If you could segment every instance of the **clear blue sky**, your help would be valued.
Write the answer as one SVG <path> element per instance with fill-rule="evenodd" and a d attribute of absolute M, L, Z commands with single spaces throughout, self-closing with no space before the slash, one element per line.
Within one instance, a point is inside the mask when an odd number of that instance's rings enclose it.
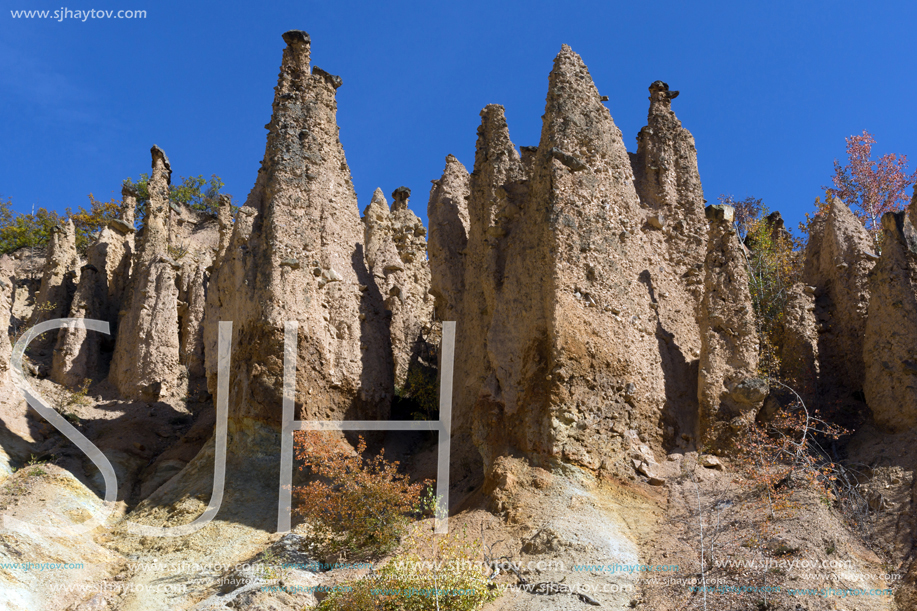
<path fill-rule="evenodd" d="M 388 194 L 402 183 L 415 191 L 410 205 L 423 219 L 431 181 L 441 174 L 446 154 L 453 153 L 471 169 L 479 110 L 488 103 L 504 104 L 515 144 L 537 145 L 551 61 L 565 42 L 583 57 L 631 151 L 646 120 L 648 85 L 659 78 L 682 92 L 672 107 L 696 139 L 705 197 L 713 203 L 720 193 L 758 196 L 795 226 L 830 179 L 833 159 L 844 156 L 844 137 L 867 129 L 878 139 L 873 153 L 908 153 L 912 170 L 917 162 L 916 3 L 814 2 L 508 2 L 262 2 L 243 7 L 226 3 L 74 0 L 59 4 L 4 0 L 0 23 L 0 197 L 11 197 L 18 211 L 35 205 L 58 209 L 87 203 L 88 192 L 105 199 L 120 193 L 120 181 L 150 170 L 149 146 L 156 143 L 169 154 L 175 175 L 219 174 L 238 203 L 246 199 L 263 153 L 285 30 L 303 29 L 312 35 L 313 64 L 344 78 L 338 95 L 341 135 L 363 210 L 378 185 Z M 60 9 L 65 3 L 69 9 L 145 9 L 146 19 L 32 20 L 12 18 L 11 9 Z"/>

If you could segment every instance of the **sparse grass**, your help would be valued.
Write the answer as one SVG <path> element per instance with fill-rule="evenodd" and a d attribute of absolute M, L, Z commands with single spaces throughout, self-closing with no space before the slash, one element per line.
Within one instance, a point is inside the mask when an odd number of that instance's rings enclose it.
<path fill-rule="evenodd" d="M 332 611 L 340 609 L 355 611 L 474 611 L 501 595 L 504 588 L 490 582 L 483 566 L 483 551 L 479 541 L 468 537 L 466 533 L 452 533 L 442 536 L 426 532 L 408 536 L 399 553 L 372 575 L 343 584 L 350 589 L 334 592 L 317 607 L 317 611 Z M 437 561 L 441 567 L 435 570 L 429 561 Z"/>
<path fill-rule="evenodd" d="M 45 313 L 49 313 L 55 310 L 57 306 L 56 302 L 45 301 L 35 305 L 35 309 L 40 312 Z"/>
<path fill-rule="evenodd" d="M 82 386 L 76 391 L 72 393 L 68 401 L 68 406 L 74 406 L 72 405 L 83 406 L 87 405 L 91 402 L 88 397 L 89 388 L 93 380 L 86 378 L 83 382 Z"/>
<path fill-rule="evenodd" d="M 256 572 L 259 578 L 270 581 L 278 580 L 282 580 L 288 571 L 282 567 L 282 559 L 277 555 L 273 549 L 268 548 L 261 555 L 260 560 L 260 564 Z"/>
<path fill-rule="evenodd" d="M 177 261 L 181 259 L 187 255 L 189 251 L 187 245 L 183 244 L 176 246 L 168 245 L 168 253 L 173 259 Z"/>

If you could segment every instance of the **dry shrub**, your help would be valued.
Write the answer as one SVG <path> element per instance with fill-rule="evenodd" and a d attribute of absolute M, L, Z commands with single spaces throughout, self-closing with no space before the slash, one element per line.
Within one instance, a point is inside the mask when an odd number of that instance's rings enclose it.
<path fill-rule="evenodd" d="M 346 583 L 347 587 L 335 592 L 319 605 L 318 611 L 474 611 L 501 595 L 503 589 L 488 580 L 480 542 L 472 539 L 464 532 L 440 536 L 427 531 L 407 537 L 401 551 L 378 571 L 362 579 Z"/>
<path fill-rule="evenodd" d="M 384 457 L 384 451 L 370 460 L 362 458 L 367 446 L 361 436 L 355 452 L 340 440 L 317 431 L 304 431 L 295 436 L 295 455 L 302 463 L 299 470 L 309 470 L 317 478 L 306 485 L 294 487 L 293 492 L 298 502 L 297 512 L 307 518 L 312 529 L 310 541 L 326 553 L 346 553 L 350 558 L 379 556 L 395 548 L 411 522 L 410 515 L 419 509 L 421 493 L 428 482 L 410 483 L 407 475 L 398 472 L 398 462 L 389 462 Z"/>

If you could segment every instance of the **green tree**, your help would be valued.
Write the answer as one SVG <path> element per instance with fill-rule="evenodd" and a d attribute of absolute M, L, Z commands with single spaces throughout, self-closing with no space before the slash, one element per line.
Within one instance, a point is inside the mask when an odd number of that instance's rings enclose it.
<path fill-rule="evenodd" d="M 195 210 L 207 213 L 215 216 L 218 212 L 220 195 L 224 184 L 220 177 L 214 174 L 209 179 L 205 179 L 203 175 L 182 177 L 180 184 L 173 184 L 170 189 L 170 201 L 181 204 L 185 204 Z M 136 217 L 139 222 L 145 217 L 146 208 L 149 198 L 148 184 L 150 178 L 149 174 L 143 173 L 136 180 L 129 178 L 125 179 L 124 184 L 133 188 L 137 193 L 137 206 Z"/>
<path fill-rule="evenodd" d="M 388 462 L 381 451 L 376 457 L 363 459 L 367 446 L 361 436 L 354 451 L 343 443 L 317 431 L 302 431 L 294 437 L 295 457 L 303 463 L 299 470 L 305 470 L 317 477 L 306 485 L 292 488 L 299 505 L 296 511 L 310 520 L 312 543 L 327 552 L 347 552 L 350 558 L 380 556 L 394 548 L 411 523 L 410 516 L 419 507 L 422 491 L 430 482 L 410 483 L 408 476 L 398 471 L 398 462 Z"/>
<path fill-rule="evenodd" d="M 73 222 L 76 230 L 76 245 L 79 252 L 84 253 L 97 237 L 101 229 L 110 221 L 119 217 L 122 203 L 114 199 L 108 202 L 98 201 L 89 193 L 90 207 L 79 206 L 75 211 L 68 207 L 63 215 L 41 208 L 28 214 L 17 213 L 12 208 L 11 198 L 0 200 L 0 254 L 9 253 L 24 247 L 43 247 L 48 243 L 53 227 L 68 219 Z M 217 215 L 223 181 L 214 174 L 209 180 L 200 175 L 196 177 L 182 177 L 180 184 L 171 186 L 170 195 L 171 202 L 188 205 L 193 209 L 213 215 Z M 137 222 L 142 223 L 149 198 L 148 184 L 149 174 L 141 174 L 136 180 L 126 179 L 123 184 L 133 187 L 137 194 L 137 205 L 135 216 Z"/>
<path fill-rule="evenodd" d="M 93 194 L 89 194 L 90 204 L 89 210 L 81 205 L 75 213 L 68 207 L 65 214 L 74 224 L 76 232 L 76 245 L 79 252 L 84 253 L 97 237 L 102 228 L 110 221 L 118 218 L 121 211 L 121 203 L 114 199 L 107 202 L 102 202 L 95 199 Z"/>
<path fill-rule="evenodd" d="M 60 223 L 62 219 L 56 212 L 41 208 L 29 214 L 22 214 L 13 212 L 11 198 L 4 201 L 0 200 L 0 254 L 9 253 L 24 247 L 43 247 L 50 239 L 52 228 Z"/>
<path fill-rule="evenodd" d="M 768 215 L 768 209 L 762 202 L 757 214 L 747 222 L 745 243 L 748 247 L 748 261 L 749 285 L 759 338 L 760 352 L 760 368 L 772 379 L 779 375 L 779 361 L 776 348 L 783 342 L 780 336 L 790 288 L 800 279 L 802 266 L 802 242 L 776 223 L 775 217 Z"/>

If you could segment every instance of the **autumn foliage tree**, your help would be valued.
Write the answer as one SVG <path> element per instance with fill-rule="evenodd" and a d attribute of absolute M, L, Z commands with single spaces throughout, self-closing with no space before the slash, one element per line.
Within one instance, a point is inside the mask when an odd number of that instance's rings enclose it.
<path fill-rule="evenodd" d="M 842 166 L 838 160 L 834 160 L 833 188 L 823 187 L 830 194 L 843 200 L 857 216 L 872 235 L 878 250 L 882 234 L 881 221 L 882 215 L 887 212 L 900 210 L 907 206 L 908 198 L 905 192 L 917 179 L 917 171 L 908 175 L 906 155 L 886 154 L 876 160 L 872 159 L 872 147 L 875 143 L 874 137 L 864 129 L 862 135 L 846 137 L 846 151 L 849 163 Z"/>
<path fill-rule="evenodd" d="M 111 220 L 119 218 L 121 211 L 121 203 L 115 199 L 105 202 L 96 200 L 91 193 L 89 197 L 90 205 L 88 209 L 81 206 L 75 212 L 68 208 L 66 214 L 74 224 L 76 232 L 76 242 L 77 250 L 82 253 L 90 246 L 102 228 Z"/>
<path fill-rule="evenodd" d="M 750 196 L 740 200 L 729 194 L 722 194 L 717 198 L 721 204 L 728 205 L 734 208 L 734 221 L 739 234 L 742 239 L 746 237 L 749 224 L 753 221 L 759 218 L 762 212 L 765 208 L 762 199 L 756 198 Z"/>
<path fill-rule="evenodd" d="M 384 456 L 384 450 L 372 458 L 363 458 L 367 446 L 361 436 L 355 450 L 335 437 L 316 431 L 305 431 L 297 434 L 294 444 L 296 457 L 301 463 L 300 469 L 310 472 L 315 478 L 306 485 L 294 487 L 293 493 L 298 505 L 296 512 L 309 520 L 312 542 L 327 553 L 347 552 L 350 557 L 375 557 L 392 550 L 398 544 L 411 522 L 411 514 L 421 510 L 421 495 L 428 482 L 409 483 L 409 476 L 398 472 L 398 462 L 388 462 Z"/>
<path fill-rule="evenodd" d="M 767 214 L 767 208 L 761 205 L 761 215 L 748 220 L 745 241 L 748 246 L 748 262 L 749 286 L 759 339 L 760 352 L 759 367 L 767 377 L 774 377 L 781 371 L 777 348 L 783 343 L 782 333 L 790 289 L 800 279 L 802 267 L 802 244 Z"/>

